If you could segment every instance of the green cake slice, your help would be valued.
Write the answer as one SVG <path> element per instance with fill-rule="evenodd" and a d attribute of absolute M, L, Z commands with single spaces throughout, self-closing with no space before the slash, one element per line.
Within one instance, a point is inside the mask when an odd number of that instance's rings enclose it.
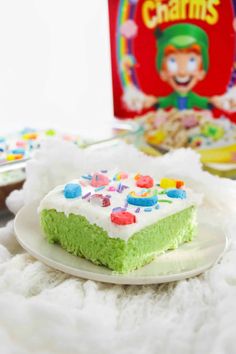
<path fill-rule="evenodd" d="M 199 196 L 184 187 L 183 182 L 165 178 L 160 181 L 155 181 L 152 177 L 132 174 L 103 171 L 101 173 L 87 174 L 78 179 L 66 185 L 58 186 L 43 199 L 39 208 L 41 227 L 48 242 L 60 244 L 63 248 L 74 255 L 84 257 L 96 264 L 103 265 L 116 272 L 125 273 L 132 271 L 150 262 L 159 254 L 171 249 L 175 249 L 181 244 L 192 240 L 196 233 L 196 208 L 200 200 Z"/>

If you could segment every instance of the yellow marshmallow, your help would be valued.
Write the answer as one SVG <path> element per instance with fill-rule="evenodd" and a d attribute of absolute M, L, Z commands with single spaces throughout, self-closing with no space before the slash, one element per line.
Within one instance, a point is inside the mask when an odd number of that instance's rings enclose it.
<path fill-rule="evenodd" d="M 176 181 L 172 179 L 164 178 L 162 178 L 160 182 L 160 187 L 164 189 L 175 188 L 176 188 Z"/>

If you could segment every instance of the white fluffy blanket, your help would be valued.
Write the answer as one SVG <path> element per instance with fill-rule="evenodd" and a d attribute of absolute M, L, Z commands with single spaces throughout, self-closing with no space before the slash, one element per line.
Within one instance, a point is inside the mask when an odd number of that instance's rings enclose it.
<path fill-rule="evenodd" d="M 147 157 L 138 152 L 132 147 L 123 144 L 102 150 L 94 150 L 80 151 L 69 143 L 52 143 L 44 145 L 27 167 L 27 180 L 22 191 L 12 193 L 8 200 L 8 207 L 15 213 L 24 204 L 41 197 L 54 186 L 74 178 L 85 171 L 116 167 L 152 174 L 156 176 L 170 175 L 184 179 L 187 183 L 204 195 L 204 209 L 210 211 L 212 223 L 226 224 L 231 234 L 232 240 L 230 248 L 220 263 L 204 274 L 192 279 L 164 285 L 138 286 L 115 286 L 78 279 L 49 268 L 30 256 L 20 248 L 15 239 L 12 222 L 0 231 L 0 354 L 62 354 L 109 354 L 113 353 L 128 354 L 232 354 L 236 352 L 236 238 L 233 221 L 236 211 L 236 182 L 215 177 L 203 172 L 197 155 L 189 150 L 181 150 L 158 159 Z"/>

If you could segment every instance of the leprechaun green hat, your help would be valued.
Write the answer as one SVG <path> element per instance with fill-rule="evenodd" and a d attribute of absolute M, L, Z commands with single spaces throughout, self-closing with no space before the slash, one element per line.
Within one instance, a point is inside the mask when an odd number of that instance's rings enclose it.
<path fill-rule="evenodd" d="M 155 35 L 157 39 L 158 50 L 156 62 L 157 67 L 159 71 L 161 71 L 165 48 L 170 45 L 174 46 L 177 49 L 186 49 L 195 44 L 198 44 L 200 47 L 202 52 L 203 66 L 204 70 L 207 71 L 209 66 L 209 42 L 207 33 L 199 27 L 195 25 L 187 23 L 182 23 L 184 24 L 179 24 L 173 25 L 162 31 L 158 28 L 155 32 Z"/>

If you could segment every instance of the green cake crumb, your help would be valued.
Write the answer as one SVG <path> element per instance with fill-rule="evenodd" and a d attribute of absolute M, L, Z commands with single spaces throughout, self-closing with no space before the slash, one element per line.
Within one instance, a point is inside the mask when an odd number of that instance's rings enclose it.
<path fill-rule="evenodd" d="M 174 249 L 185 242 L 191 241 L 196 233 L 196 207 L 192 206 L 177 213 L 164 218 L 153 224 L 138 231 L 127 241 L 123 240 L 118 237 L 114 238 L 109 237 L 107 232 L 95 224 L 91 224 L 84 216 L 71 214 L 67 216 L 63 213 L 53 209 L 47 210 L 42 210 L 40 214 L 40 222 L 46 238 L 51 243 L 58 243 L 67 251 L 77 256 L 83 257 L 99 265 L 103 265 L 118 273 L 127 273 L 141 267 L 146 264 L 150 263 L 157 255 L 168 250 Z"/>

